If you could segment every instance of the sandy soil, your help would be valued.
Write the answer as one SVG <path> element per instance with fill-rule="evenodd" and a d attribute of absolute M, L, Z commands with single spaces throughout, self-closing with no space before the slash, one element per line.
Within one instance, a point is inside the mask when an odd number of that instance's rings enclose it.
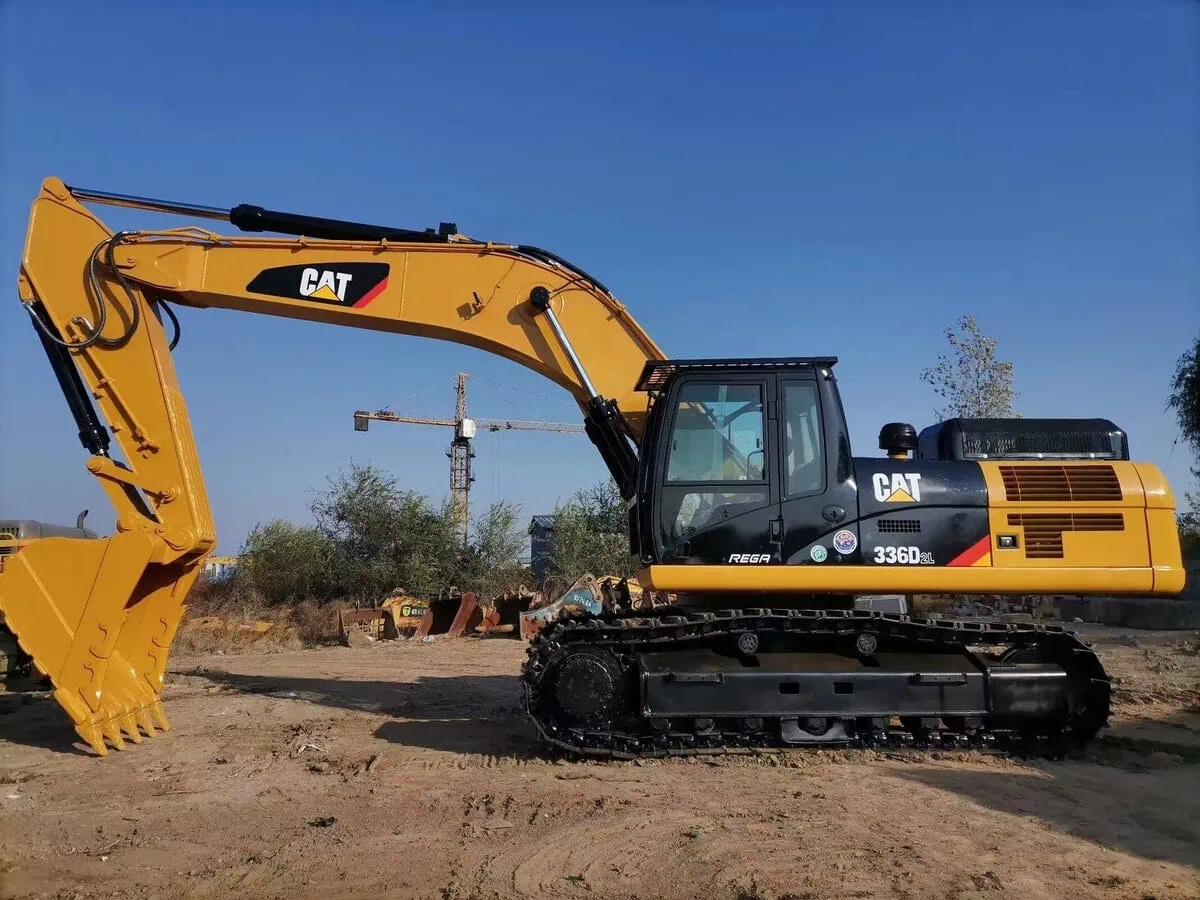
<path fill-rule="evenodd" d="M 0 897 L 213 897 L 630 898 L 1058 898 L 1108 897 L 1135 900 L 1200 897 L 1200 661 L 1197 635 L 1091 631 L 1110 669 L 1119 679 L 1114 725 L 1083 759 L 1034 763 L 994 758 L 808 751 L 724 760 L 567 764 L 547 757 L 519 713 L 515 678 L 524 645 L 503 639 L 397 643 L 367 647 L 179 658 L 168 685 L 171 733 L 103 759 L 84 753 L 52 700 L 0 700 Z"/>

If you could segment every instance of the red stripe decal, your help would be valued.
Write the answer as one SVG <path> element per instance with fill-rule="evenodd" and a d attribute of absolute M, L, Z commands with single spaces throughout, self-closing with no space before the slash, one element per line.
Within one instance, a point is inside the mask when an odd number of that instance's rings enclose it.
<path fill-rule="evenodd" d="M 377 297 L 387 286 L 388 280 L 386 277 L 373 288 L 369 291 L 358 301 L 354 304 L 353 308 L 359 309 L 364 307 Z"/>
<path fill-rule="evenodd" d="M 961 566 L 970 566 L 985 556 L 990 550 L 990 535 L 984 537 L 954 558 L 947 565 L 952 567 Z"/>

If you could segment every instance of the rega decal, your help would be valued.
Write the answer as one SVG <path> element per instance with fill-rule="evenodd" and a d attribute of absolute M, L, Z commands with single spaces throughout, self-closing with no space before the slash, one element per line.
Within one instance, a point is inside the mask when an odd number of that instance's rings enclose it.
<path fill-rule="evenodd" d="M 297 265 L 278 267 L 262 270 L 246 287 L 247 292 L 298 300 L 304 300 L 360 308 L 365 307 L 386 288 L 390 266 L 386 263 L 315 263 L 310 265 Z"/>

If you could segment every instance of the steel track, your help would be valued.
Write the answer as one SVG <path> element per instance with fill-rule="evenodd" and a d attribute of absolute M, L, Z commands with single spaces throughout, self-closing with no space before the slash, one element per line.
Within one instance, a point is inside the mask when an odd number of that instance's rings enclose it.
<path fill-rule="evenodd" d="M 986 750 L 1038 755 L 1059 755 L 1092 739 L 1108 720 L 1111 684 L 1096 654 L 1074 634 L 1061 626 L 1026 623 L 1000 623 L 921 618 L 858 610 L 791 610 L 751 609 L 642 618 L 618 611 L 597 616 L 584 613 L 562 618 L 547 625 L 530 643 L 522 670 L 523 706 L 546 743 L 570 755 L 627 759 L 827 748 L 904 748 L 954 750 Z M 1009 652 L 1033 648 L 1040 661 L 1060 664 L 1074 681 L 1078 700 L 1069 721 L 1006 729 L 984 719 L 965 728 L 962 722 L 947 716 L 938 729 L 870 726 L 870 720 L 848 720 L 850 739 L 788 743 L 780 738 L 779 718 L 764 718 L 762 728 L 751 733 L 736 727 L 659 731 L 629 703 L 617 720 L 623 727 L 587 729 L 560 724 L 541 686 L 563 657 L 586 646 L 611 651 L 628 673 L 636 672 L 636 652 L 726 640 L 742 631 L 827 637 L 829 649 L 844 646 L 866 631 L 893 650 L 953 649 L 968 654 L 968 647 L 1010 647 Z"/>

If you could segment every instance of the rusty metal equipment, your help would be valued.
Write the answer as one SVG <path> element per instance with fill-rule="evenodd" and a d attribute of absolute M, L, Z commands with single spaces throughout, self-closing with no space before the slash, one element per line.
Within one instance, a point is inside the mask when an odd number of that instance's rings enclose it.
<path fill-rule="evenodd" d="M 429 604 L 424 601 L 406 594 L 402 588 L 397 588 L 379 607 L 350 609 L 338 609 L 339 641 L 348 646 L 351 642 L 351 631 L 362 634 L 371 640 L 393 640 L 415 634 L 428 614 Z"/>
<path fill-rule="evenodd" d="M 565 615 L 587 612 L 596 615 L 617 610 L 646 611 L 674 605 L 677 598 L 671 593 L 644 590 L 636 578 L 608 575 L 598 579 L 589 573 L 578 578 L 558 599 L 548 602 L 539 598 L 519 615 L 521 639 L 530 640 L 549 623 Z"/>
<path fill-rule="evenodd" d="M 528 609 L 538 599 L 539 594 L 522 585 L 514 590 L 506 591 L 494 597 L 484 604 L 483 621 L 475 630 L 482 635 L 505 635 L 515 639 L 520 637 L 520 621 L 522 612 Z"/>
<path fill-rule="evenodd" d="M 473 630 L 483 622 L 483 611 L 480 605 L 478 596 L 473 592 L 460 593 L 456 588 L 452 588 L 439 592 L 439 597 L 429 603 L 428 608 L 414 636 L 421 637 L 444 635 L 454 638 L 461 637 L 469 630 Z"/>

